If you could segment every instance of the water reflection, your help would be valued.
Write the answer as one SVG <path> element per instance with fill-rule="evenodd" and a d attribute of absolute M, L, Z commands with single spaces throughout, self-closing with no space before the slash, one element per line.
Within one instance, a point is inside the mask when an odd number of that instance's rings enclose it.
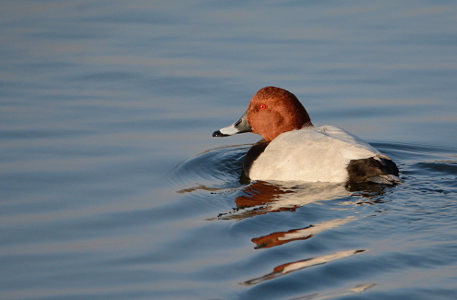
<path fill-rule="evenodd" d="M 231 212 L 218 215 L 218 219 L 243 219 L 265 214 L 286 211 L 294 211 L 298 208 L 314 203 L 336 199 L 343 199 L 352 194 L 344 184 L 313 183 L 278 183 L 257 181 L 243 188 L 240 195 L 235 198 L 237 208 Z M 351 215 L 345 218 L 336 218 L 331 220 L 309 225 L 303 228 L 296 228 L 285 231 L 280 231 L 257 237 L 252 238 L 251 241 L 256 245 L 254 249 L 265 249 L 279 246 L 295 241 L 306 240 L 322 232 L 333 229 L 357 219 Z M 246 285 L 252 285 L 269 280 L 277 278 L 292 272 L 306 268 L 323 264 L 359 253 L 366 251 L 364 250 L 347 250 L 325 255 L 282 264 L 274 268 L 272 272 L 243 282 Z M 369 191 L 366 195 L 373 195 L 373 191 Z"/>
<path fill-rule="evenodd" d="M 264 236 L 253 238 L 252 240 L 256 245 L 256 249 L 264 248 L 268 248 L 281 245 L 287 243 L 298 240 L 303 240 L 308 239 L 318 234 L 318 233 L 338 227 L 356 219 L 356 218 L 351 216 L 343 219 L 336 219 L 329 221 L 320 223 L 303 228 L 299 229 L 292 229 L 286 232 L 275 232 Z"/>
<path fill-rule="evenodd" d="M 298 208 L 311 203 L 341 198 L 349 196 L 350 192 L 345 188 L 344 184 L 312 183 L 280 183 L 256 181 L 242 189 L 242 195 L 235 197 L 236 209 L 230 212 L 221 213 L 218 217 L 220 219 L 243 219 L 271 212 L 294 211 Z"/>
<path fill-rule="evenodd" d="M 280 265 L 274 268 L 272 272 L 257 278 L 252 279 L 242 282 L 247 285 L 252 285 L 260 283 L 269 280 L 277 278 L 292 272 L 315 266 L 320 265 L 350 256 L 360 253 L 365 252 L 365 250 L 346 250 L 330 254 L 301 260 Z"/>
<path fill-rule="evenodd" d="M 374 283 L 368 282 L 369 283 L 365 283 L 359 284 L 351 288 L 335 289 L 337 290 L 331 291 L 325 291 L 320 293 L 316 293 L 296 298 L 293 298 L 293 300 L 315 300 L 334 299 L 334 298 L 346 296 L 355 294 L 363 292 L 367 290 L 371 289 L 377 285 L 378 284 Z"/>

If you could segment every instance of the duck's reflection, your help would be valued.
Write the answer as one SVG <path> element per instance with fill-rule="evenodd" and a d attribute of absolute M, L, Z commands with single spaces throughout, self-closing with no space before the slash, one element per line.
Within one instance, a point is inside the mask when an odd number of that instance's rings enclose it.
<path fill-rule="evenodd" d="M 342 209 L 349 204 L 354 205 L 365 203 L 365 199 L 376 202 L 377 196 L 383 193 L 384 187 L 377 185 L 350 186 L 346 184 L 312 183 L 284 182 L 271 182 L 255 181 L 243 186 L 230 189 L 237 195 L 234 201 L 236 208 L 228 212 L 221 213 L 216 217 L 208 220 L 239 220 L 256 217 L 270 213 L 291 212 L 308 205 L 331 200 L 340 200 L 336 209 Z M 308 224 L 304 227 L 293 228 L 283 231 L 276 231 L 260 236 L 251 237 L 251 241 L 255 244 L 254 248 L 258 250 L 276 247 L 289 243 L 307 240 L 320 233 L 340 227 L 357 219 L 351 216 Z M 243 282 L 243 284 L 252 285 L 280 277 L 293 272 L 307 268 L 324 264 L 366 251 L 364 250 L 344 250 L 291 262 L 287 262 L 274 267 L 272 272 Z M 181 193 L 186 193 L 203 190 L 216 194 L 228 192 L 226 187 L 219 188 L 198 185 L 194 187 L 177 191 Z"/>
<path fill-rule="evenodd" d="M 339 288 L 332 290 L 323 291 L 295 298 L 293 300 L 313 300 L 334 299 L 357 294 L 368 290 L 373 288 L 378 284 L 371 282 L 364 283 L 358 284 L 353 287 L 347 288 Z"/>
<path fill-rule="evenodd" d="M 325 264 L 329 262 L 344 258 L 356 254 L 364 252 L 366 250 L 346 250 L 330 254 L 297 261 L 283 264 L 278 266 L 274 268 L 272 272 L 262 276 L 242 282 L 247 285 L 252 285 L 256 284 L 282 276 L 295 271 L 319 265 Z"/>
<path fill-rule="evenodd" d="M 301 207 L 314 203 L 337 199 L 347 201 L 354 192 L 349 189 L 347 185 L 341 184 L 315 183 L 304 183 L 289 184 L 257 181 L 252 183 L 241 191 L 242 194 L 235 199 L 237 209 L 232 212 L 220 215 L 218 219 L 243 219 L 260 215 L 284 211 L 293 211 Z M 322 232 L 334 229 L 356 220 L 352 215 L 344 218 L 338 218 L 308 225 L 306 227 L 274 232 L 250 239 L 255 245 L 255 249 L 265 249 L 280 246 L 287 243 L 306 240 Z M 243 282 L 243 284 L 252 285 L 280 277 L 289 273 L 326 263 L 360 253 L 366 250 L 345 250 L 334 253 L 282 264 L 273 268 L 273 272 Z M 369 190 L 357 191 L 357 203 L 364 197 L 371 197 L 383 191 L 379 190 Z"/>
<path fill-rule="evenodd" d="M 253 238 L 252 240 L 256 245 L 256 249 L 264 248 L 268 248 L 281 245 L 290 242 L 298 240 L 303 240 L 308 239 L 321 232 L 335 228 L 345 224 L 356 219 L 356 218 L 351 216 L 346 218 L 340 219 L 336 219 L 329 221 L 316 224 L 304 228 L 298 229 L 292 229 L 286 232 L 275 232 L 264 236 Z"/>
<path fill-rule="evenodd" d="M 243 219 L 271 212 L 289 211 L 293 211 L 302 206 L 315 202 L 341 198 L 349 196 L 352 193 L 346 189 L 344 184 L 314 183 L 277 183 L 258 181 L 250 184 L 242 190 L 242 195 L 236 197 L 235 202 L 237 207 L 232 211 L 226 213 L 222 213 L 217 217 L 220 219 Z"/>

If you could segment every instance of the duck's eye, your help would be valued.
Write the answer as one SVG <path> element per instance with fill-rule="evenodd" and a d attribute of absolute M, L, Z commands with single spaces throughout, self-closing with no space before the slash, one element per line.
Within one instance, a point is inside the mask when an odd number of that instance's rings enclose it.
<path fill-rule="evenodd" d="M 265 104 L 261 104 L 259 107 L 260 110 L 264 110 L 266 107 L 266 105 Z"/>

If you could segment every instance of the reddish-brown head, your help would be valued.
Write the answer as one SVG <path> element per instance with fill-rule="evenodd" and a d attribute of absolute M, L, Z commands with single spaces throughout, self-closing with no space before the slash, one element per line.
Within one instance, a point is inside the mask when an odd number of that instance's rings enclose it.
<path fill-rule="evenodd" d="M 229 126 L 225 127 L 212 133 L 213 137 L 223 137 L 245 132 L 252 132 L 260 135 L 268 142 L 272 140 L 282 133 L 307 126 L 313 126 L 308 114 L 303 106 L 298 100 L 296 96 L 288 91 L 277 87 L 263 87 L 255 94 L 251 100 L 247 110 L 238 121 Z"/>
<path fill-rule="evenodd" d="M 247 120 L 252 129 L 252 132 L 261 135 L 267 141 L 271 141 L 281 133 L 296 129 L 299 129 L 305 126 L 313 126 L 307 112 L 295 95 L 286 90 L 276 87 L 269 86 L 261 89 L 254 95 L 250 102 L 247 112 Z"/>

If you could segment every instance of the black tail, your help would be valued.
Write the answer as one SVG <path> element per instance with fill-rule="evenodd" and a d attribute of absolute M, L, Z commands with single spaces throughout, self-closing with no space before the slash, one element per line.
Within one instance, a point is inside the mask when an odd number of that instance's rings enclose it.
<path fill-rule="evenodd" d="M 383 155 L 379 155 L 370 158 L 354 160 L 350 161 L 347 167 L 349 177 L 348 181 L 352 183 L 359 183 L 370 182 L 375 183 L 392 185 L 400 182 L 399 176 L 399 172 L 398 168 L 394 162 L 389 158 Z"/>

